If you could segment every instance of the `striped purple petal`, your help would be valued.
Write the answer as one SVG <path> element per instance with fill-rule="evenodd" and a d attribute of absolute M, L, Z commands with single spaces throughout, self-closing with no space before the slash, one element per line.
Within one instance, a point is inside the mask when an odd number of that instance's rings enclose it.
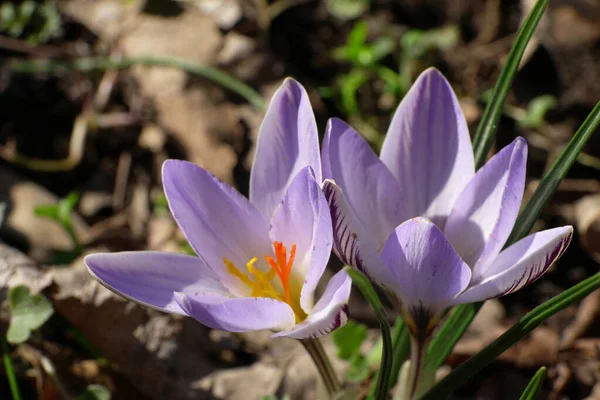
<path fill-rule="evenodd" d="M 511 232 L 519 212 L 524 190 L 527 152 L 527 144 L 523 138 L 518 138 L 493 156 L 477 173 L 461 194 L 456 203 L 447 221 L 444 232 L 448 240 L 462 258 L 473 270 L 473 279 L 477 279 L 498 255 Z"/>
<path fill-rule="evenodd" d="M 347 202 L 343 192 L 332 180 L 326 180 L 323 186 L 323 190 L 330 209 L 333 228 L 333 248 L 334 252 L 343 263 L 351 266 L 366 274 L 370 278 L 385 289 L 389 286 L 392 278 L 389 271 L 383 263 L 380 255 L 368 234 L 361 225 L 354 212 Z"/>
<path fill-rule="evenodd" d="M 573 229 L 570 225 L 534 233 L 528 236 L 502 251 L 486 271 L 484 275 L 470 284 L 469 288 L 456 299 L 455 304 L 476 302 L 512 293 L 537 280 L 566 250 L 572 238 Z"/>

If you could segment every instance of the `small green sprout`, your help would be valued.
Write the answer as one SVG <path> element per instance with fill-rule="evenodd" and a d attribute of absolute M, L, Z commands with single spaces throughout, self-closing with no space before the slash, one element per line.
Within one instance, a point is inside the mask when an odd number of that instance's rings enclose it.
<path fill-rule="evenodd" d="M 8 342 L 12 344 L 18 344 L 27 341 L 31 335 L 31 332 L 39 328 L 51 317 L 54 312 L 52 305 L 47 298 L 40 294 L 31 294 L 29 288 L 25 286 L 16 286 L 9 291 L 8 297 L 11 316 L 10 323 L 6 336 Z"/>
<path fill-rule="evenodd" d="M 93 384 L 88 386 L 85 390 L 76 400 L 111 400 L 111 394 L 109 390 L 105 386 L 97 384 Z"/>
<path fill-rule="evenodd" d="M 45 217 L 53 220 L 61 224 L 72 240 L 73 246 L 73 250 L 70 258 L 73 258 L 80 254 L 83 249 L 81 244 L 75 232 L 72 221 L 72 212 L 79 199 L 79 194 L 76 192 L 70 192 L 68 196 L 61 200 L 55 205 L 43 205 L 35 207 L 34 211 L 35 215 Z"/>

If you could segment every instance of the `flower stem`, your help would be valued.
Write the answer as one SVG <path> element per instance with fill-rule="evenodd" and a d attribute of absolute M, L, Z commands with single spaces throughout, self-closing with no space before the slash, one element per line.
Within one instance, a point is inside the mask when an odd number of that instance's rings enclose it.
<path fill-rule="evenodd" d="M 302 339 L 299 340 L 311 357 L 320 374 L 330 398 L 333 399 L 336 393 L 338 393 L 341 389 L 341 385 L 337 377 L 329 359 L 321 343 L 318 339 Z"/>
<path fill-rule="evenodd" d="M 428 343 L 429 342 L 428 338 L 417 338 L 411 335 L 411 349 L 408 376 L 400 385 L 398 389 L 400 391 L 397 395 L 396 398 L 403 400 L 412 400 L 417 398 L 422 392 L 428 388 L 423 378 L 425 359 Z"/>

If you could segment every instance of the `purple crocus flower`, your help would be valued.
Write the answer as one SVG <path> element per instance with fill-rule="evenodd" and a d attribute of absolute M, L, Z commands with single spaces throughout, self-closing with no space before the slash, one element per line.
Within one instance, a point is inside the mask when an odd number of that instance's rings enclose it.
<path fill-rule="evenodd" d="M 535 233 L 502 250 L 518 215 L 524 191 L 527 148 L 524 138 L 519 138 L 501 150 L 476 173 L 468 128 L 458 102 L 448 82 L 436 69 L 429 69 L 420 76 L 399 106 L 391 123 L 379 157 L 353 129 L 340 120 L 334 119 L 329 122 L 323 146 L 323 174 L 326 179 L 324 190 L 331 209 L 334 228 L 334 251 L 342 261 L 361 270 L 382 287 L 397 304 L 414 335 L 428 336 L 444 309 L 455 304 L 477 302 L 511 293 L 536 280 L 562 255 L 572 238 L 572 226 L 566 226 Z"/>
<path fill-rule="evenodd" d="M 185 161 L 167 160 L 162 169 L 164 189 L 173 215 L 198 257 L 172 253 L 146 251 L 88 255 L 85 260 L 91 274 L 108 288 L 133 301 L 166 312 L 187 315 L 212 328 L 235 332 L 268 329 L 277 332 L 273 335 L 303 339 L 320 337 L 347 322 L 347 304 L 351 287 L 350 277 L 343 270 L 331 279 L 319 300 L 315 303 L 315 289 L 329 260 L 332 244 L 332 224 L 328 205 L 320 186 L 321 170 L 316 122 L 306 92 L 299 83 L 288 78 L 273 97 L 260 130 L 250 182 L 250 201 L 203 169 Z"/>

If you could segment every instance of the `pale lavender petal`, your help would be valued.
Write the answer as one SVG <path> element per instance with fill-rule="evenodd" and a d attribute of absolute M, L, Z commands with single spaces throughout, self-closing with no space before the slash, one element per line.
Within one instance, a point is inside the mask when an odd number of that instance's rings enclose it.
<path fill-rule="evenodd" d="M 175 299 L 183 310 L 191 317 L 210 328 L 233 332 L 242 332 L 271 329 L 275 330 L 290 329 L 295 323 L 295 315 L 291 308 L 286 303 L 269 298 L 257 297 L 232 298 L 215 295 L 206 295 L 189 292 L 187 293 L 176 293 Z"/>
<path fill-rule="evenodd" d="M 533 282 L 541 276 L 564 252 L 571 241 L 573 230 L 572 226 L 565 226 L 532 234 L 514 244 L 501 252 L 487 270 L 485 275 L 478 280 L 471 283 L 469 288 L 456 299 L 456 304 L 476 302 L 512 293 Z"/>
<path fill-rule="evenodd" d="M 401 188 L 411 188 L 404 193 L 410 216 L 426 216 L 443 229 L 445 221 L 460 193 L 475 173 L 473 154 L 467 125 L 457 99 L 450 85 L 438 70 L 431 68 L 422 73 L 399 105 L 388 130 L 381 152 L 381 158 L 398 180 Z"/>
<path fill-rule="evenodd" d="M 347 200 L 352 209 L 357 211 L 357 216 L 370 238 L 375 244 L 377 248 L 381 248 L 394 228 L 408 218 L 415 215 L 407 215 L 406 204 L 401 193 L 401 188 L 393 175 L 359 134 L 344 122 L 335 118 L 329 121 L 324 139 L 322 152 L 324 177 L 331 179 L 342 189 Z"/>
<path fill-rule="evenodd" d="M 445 236 L 465 262 L 473 268 L 473 280 L 484 274 L 487 267 L 499 253 L 511 232 L 519 212 L 524 190 L 527 152 L 527 144 L 523 138 L 518 138 L 512 143 L 505 147 L 493 157 L 479 170 L 458 199 L 448 219 L 444 230 Z"/>
<path fill-rule="evenodd" d="M 321 183 L 322 177 L 319 150 L 318 132 L 314 115 L 308 96 L 302 85 L 288 77 L 277 91 L 272 99 L 260 129 L 250 180 L 250 200 L 263 214 L 268 220 L 282 199 L 289 183 L 300 170 L 308 166 L 312 167 L 317 181 Z"/>
<path fill-rule="evenodd" d="M 272 337 L 287 337 L 299 339 L 317 338 L 323 336 L 344 325 L 348 320 L 348 313 L 347 304 L 350 295 L 352 283 L 351 279 L 346 272 L 342 270 L 332 277 L 327 286 L 323 294 L 312 311 L 304 321 L 288 330 L 276 333 Z"/>
<path fill-rule="evenodd" d="M 395 290 L 405 308 L 411 309 L 427 310 L 433 314 L 439 312 L 449 306 L 456 296 L 462 292 L 468 285 L 471 278 L 471 270 L 455 251 L 435 224 L 426 218 L 419 217 L 408 220 L 396 228 L 387 241 L 382 253 L 382 258 L 395 278 Z"/>
<path fill-rule="evenodd" d="M 393 282 L 393 276 L 383 262 L 373 242 L 357 218 L 355 213 L 348 204 L 342 190 L 332 180 L 326 180 L 323 185 L 323 190 L 330 209 L 333 228 L 333 251 L 343 263 L 351 266 L 366 274 L 371 279 L 384 288 L 387 292 L 391 293 L 390 283 Z"/>
<path fill-rule="evenodd" d="M 290 185 L 280 205 L 275 211 L 271 224 L 270 234 L 272 241 L 280 241 L 290 251 L 292 244 L 296 244 L 296 253 L 291 275 L 302 288 L 300 295 L 300 305 L 307 314 L 311 312 L 314 304 L 314 291 L 329 260 L 332 244 L 332 229 L 331 218 L 328 205 L 320 186 L 315 180 L 311 168 L 307 167 L 299 172 Z"/>
<path fill-rule="evenodd" d="M 222 286 L 214 274 L 199 258 L 180 254 L 150 251 L 140 252 L 98 253 L 86 256 L 84 261 L 91 275 L 107 288 L 128 299 L 146 306 L 162 311 L 186 315 L 174 299 L 175 292 L 190 291 L 212 294 L 227 295 L 228 291 Z"/>
<path fill-rule="evenodd" d="M 191 245 L 197 253 L 215 273 L 223 284 L 236 295 L 241 296 L 250 294 L 250 289 L 241 283 L 239 279 L 228 273 L 224 261 L 225 257 L 240 270 L 244 272 L 246 263 L 253 257 L 257 257 L 264 262 L 263 255 L 272 253 L 268 232 L 268 224 L 259 211 L 244 197 L 231 187 L 220 181 L 207 171 L 189 162 L 168 159 L 163 165 L 163 184 L 172 214 Z"/>

